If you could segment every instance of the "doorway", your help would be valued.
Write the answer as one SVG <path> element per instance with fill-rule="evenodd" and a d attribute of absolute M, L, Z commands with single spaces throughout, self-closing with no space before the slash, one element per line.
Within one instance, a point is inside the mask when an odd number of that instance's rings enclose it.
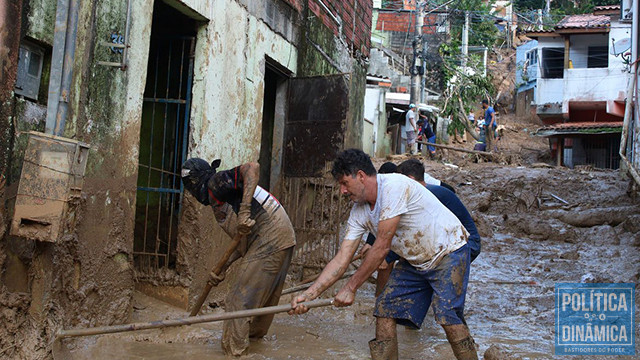
<path fill-rule="evenodd" d="M 143 273 L 151 274 L 161 268 L 175 268 L 176 260 L 178 219 L 183 189 L 180 174 L 180 167 L 186 156 L 191 102 L 191 90 L 193 78 L 193 65 L 197 22 L 161 1 L 155 1 L 154 5 L 147 74 L 141 122 L 134 239 L 134 261 L 136 269 Z"/>
<path fill-rule="evenodd" d="M 281 153 L 285 111 L 285 101 L 288 74 L 280 68 L 278 64 L 268 58 L 265 63 L 264 92 L 260 155 L 258 161 L 260 165 L 260 172 L 259 185 L 270 192 L 280 173 Z"/>

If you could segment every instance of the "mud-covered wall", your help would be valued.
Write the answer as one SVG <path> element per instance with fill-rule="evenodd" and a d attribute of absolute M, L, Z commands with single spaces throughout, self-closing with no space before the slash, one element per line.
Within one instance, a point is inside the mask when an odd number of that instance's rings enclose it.
<path fill-rule="evenodd" d="M 75 61 L 69 102 L 70 108 L 63 136 L 88 143 L 91 147 L 81 200 L 72 206 L 72 212 L 78 219 L 76 228 L 66 229 L 66 234 L 56 243 L 44 243 L 6 236 L 1 241 L 2 289 L 0 301 L 11 309 L 3 319 L 10 325 L 2 329 L 0 347 L 7 350 L 5 356 L 31 359 L 50 358 L 52 334 L 60 328 L 93 326 L 124 322 L 129 316 L 134 285 L 132 267 L 133 224 L 137 173 L 137 150 L 153 1 L 132 1 L 131 33 L 137 35 L 130 38 L 131 48 L 127 71 L 98 65 L 96 61 L 112 59 L 107 48 L 98 44 L 102 41 L 109 41 L 112 33 L 124 34 L 127 1 L 80 2 Z M 27 6 L 27 25 L 20 36 L 29 38 L 45 47 L 52 47 L 57 2 L 53 0 L 29 0 Z M 27 125 L 34 117 L 25 115 L 34 104 L 29 101 L 16 98 L 13 116 Z M 17 151 L 24 135 L 14 135 Z M 3 113 L 2 122 L 8 121 Z"/>
<path fill-rule="evenodd" d="M 0 29 L 0 175 L 0 182 L 7 174 L 7 169 L 9 165 L 9 158 L 11 153 L 12 137 L 13 90 L 16 79 L 18 60 L 20 36 L 15 35 L 21 33 L 13 29 L 20 29 L 22 25 L 22 1 L 6 0 L 0 0 L 0 22 L 2 26 Z"/>
<path fill-rule="evenodd" d="M 335 35 L 333 30 L 327 27 L 322 19 L 308 9 L 308 14 L 301 39 L 300 48 L 300 55 L 298 59 L 299 76 L 312 76 L 332 74 L 349 74 L 350 79 L 349 94 L 349 108 L 348 117 L 344 126 L 345 131 L 344 148 L 355 147 L 361 147 L 364 117 L 364 101 L 366 89 L 366 66 L 361 58 L 354 57 L 358 52 L 352 50 L 344 39 Z"/>

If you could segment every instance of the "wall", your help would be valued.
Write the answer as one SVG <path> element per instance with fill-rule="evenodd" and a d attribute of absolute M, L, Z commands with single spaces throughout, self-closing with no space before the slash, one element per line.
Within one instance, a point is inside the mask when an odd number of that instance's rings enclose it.
<path fill-rule="evenodd" d="M 518 92 L 524 91 L 534 87 L 538 76 L 538 64 L 531 65 L 527 63 L 526 80 L 523 76 L 524 67 L 528 52 L 533 49 L 537 48 L 539 42 L 535 40 L 531 40 L 517 47 L 516 54 L 516 84 Z"/>
<path fill-rule="evenodd" d="M 563 113 L 568 113 L 568 101 L 595 101 L 618 100 L 624 100 L 626 91 L 627 82 L 629 78 L 628 73 L 622 72 L 618 69 L 598 68 L 565 69 L 564 74 L 564 78 L 559 80 L 563 80 L 564 93 L 563 98 Z"/>
<path fill-rule="evenodd" d="M 128 71 L 100 66 L 95 62 L 109 49 L 99 46 L 97 42 L 108 40 L 112 32 L 124 33 L 126 1 L 105 1 L 100 3 L 80 2 L 78 35 L 76 41 L 76 54 L 69 102 L 70 109 L 63 135 L 91 144 L 91 150 L 81 199 L 77 205 L 77 229 L 69 229 L 59 243 L 43 243 L 6 236 L 0 241 L 3 252 L 10 260 L 3 264 L 3 270 L 25 279 L 20 293 L 4 277 L 0 298 L 18 298 L 22 300 L 11 304 L 13 319 L 8 319 L 16 326 L 1 329 L 2 347 L 11 349 L 6 355 L 18 358 L 40 358 L 47 355 L 54 331 L 63 327 L 102 325 L 126 320 L 130 312 L 133 289 L 133 274 L 131 264 L 133 225 L 133 207 L 135 202 L 137 163 L 137 140 L 139 136 L 139 123 L 147 60 L 148 38 L 151 16 L 151 2 L 133 2 L 131 32 L 142 36 L 132 36 Z M 22 30 L 11 34 L 14 39 L 27 36 L 50 48 L 52 44 L 56 6 L 56 0 L 30 0 L 26 25 Z M 22 109 L 32 108 L 25 99 L 13 98 L 15 112 L 10 116 L 25 120 L 17 125 L 26 131 L 31 124 Z M 17 135 L 11 152 L 18 153 L 24 148 L 25 135 Z M 22 159 L 17 157 L 13 161 L 19 165 Z M 19 167 L 13 172 L 19 175 Z"/>
<path fill-rule="evenodd" d="M 551 103 L 563 103 L 564 85 L 564 79 L 550 79 L 538 78 L 537 83 L 537 87 L 535 99 L 535 104 L 540 105 Z"/>

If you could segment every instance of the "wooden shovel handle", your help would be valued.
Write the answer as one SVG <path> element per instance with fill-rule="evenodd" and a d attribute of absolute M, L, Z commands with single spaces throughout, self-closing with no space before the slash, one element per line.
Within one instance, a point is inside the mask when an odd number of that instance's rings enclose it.
<path fill-rule="evenodd" d="M 244 236 L 238 233 L 235 236 L 232 242 L 225 252 L 223 256 L 212 271 L 210 275 L 219 275 L 227 262 L 233 253 L 239 245 L 243 237 Z M 204 302 L 208 296 L 213 286 L 211 280 L 209 279 L 202 293 L 195 304 L 190 313 L 190 316 L 196 316 L 199 312 Z"/>

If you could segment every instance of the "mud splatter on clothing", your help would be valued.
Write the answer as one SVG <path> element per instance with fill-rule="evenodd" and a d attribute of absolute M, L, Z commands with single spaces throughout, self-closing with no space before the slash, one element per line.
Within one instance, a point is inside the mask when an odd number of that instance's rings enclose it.
<path fill-rule="evenodd" d="M 395 319 L 399 324 L 416 328 L 420 328 L 430 306 L 432 303 L 436 322 L 443 325 L 465 324 L 464 315 L 464 306 L 469 274 L 470 252 L 468 245 L 465 245 L 459 249 L 445 256 L 435 269 L 424 271 L 418 270 L 405 261 L 400 261 L 391 272 L 390 278 L 382 292 L 376 301 L 374 316 Z"/>

